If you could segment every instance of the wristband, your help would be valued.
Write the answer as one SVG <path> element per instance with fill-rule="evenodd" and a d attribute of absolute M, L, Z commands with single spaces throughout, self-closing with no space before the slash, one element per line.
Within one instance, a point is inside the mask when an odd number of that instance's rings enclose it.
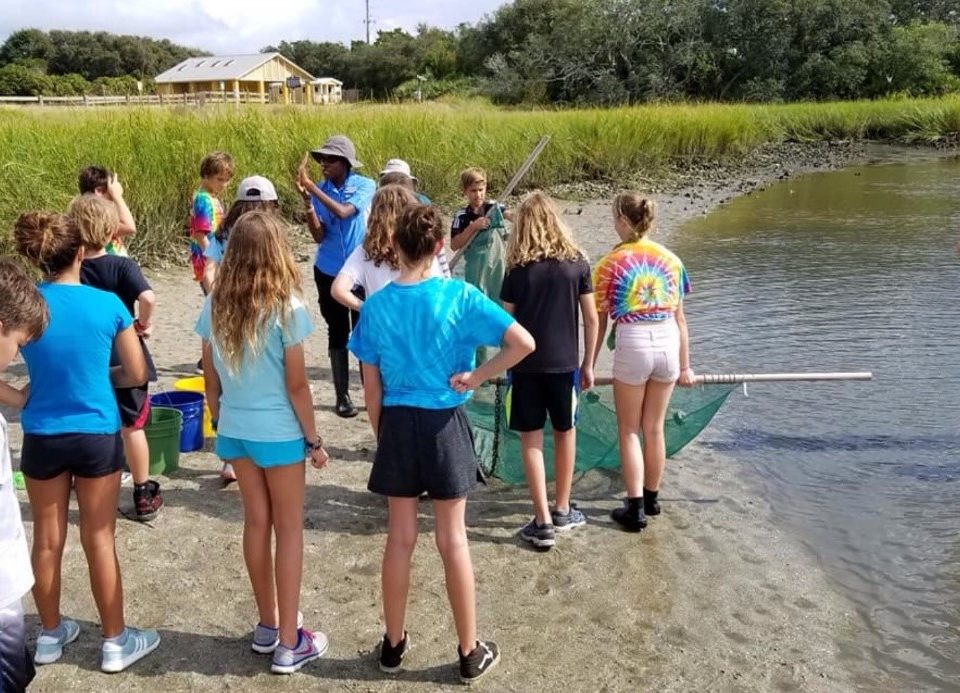
<path fill-rule="evenodd" d="M 316 442 L 311 442 L 305 438 L 305 453 L 309 454 L 316 450 L 319 450 L 323 448 L 323 438 L 318 438 Z"/>
<path fill-rule="evenodd" d="M 211 419 L 211 428 L 215 431 L 219 430 L 218 429 L 218 419 Z"/>

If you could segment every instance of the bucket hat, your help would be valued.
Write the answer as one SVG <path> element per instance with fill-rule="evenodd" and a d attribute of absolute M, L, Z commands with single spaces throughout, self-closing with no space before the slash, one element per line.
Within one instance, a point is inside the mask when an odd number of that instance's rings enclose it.
<path fill-rule="evenodd" d="M 328 138 L 321 147 L 311 150 L 311 156 L 319 163 L 322 156 L 333 156 L 342 158 L 348 161 L 352 168 L 357 168 L 362 167 L 362 163 L 356 159 L 356 154 L 354 145 L 350 139 L 343 135 L 335 135 Z"/>

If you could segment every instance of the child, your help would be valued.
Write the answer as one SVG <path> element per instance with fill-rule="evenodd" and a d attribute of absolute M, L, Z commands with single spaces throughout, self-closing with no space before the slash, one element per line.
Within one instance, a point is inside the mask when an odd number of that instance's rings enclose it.
<path fill-rule="evenodd" d="M 405 160 L 399 159 L 389 159 L 379 174 L 378 185 L 381 188 L 386 186 L 395 184 L 404 186 L 414 193 L 418 203 L 427 205 L 432 204 L 431 200 L 417 190 L 418 179 L 412 175 L 410 166 Z"/>
<path fill-rule="evenodd" d="M 477 640 L 474 578 L 465 525 L 466 496 L 476 482 L 477 467 L 469 424 L 461 405 L 469 398 L 469 391 L 534 351 L 533 338 L 503 310 L 471 286 L 459 281 L 428 276 L 435 256 L 442 246 L 443 230 L 439 213 L 430 206 L 417 205 L 406 209 L 393 236 L 401 267 L 401 275 L 366 301 L 349 346 L 362 364 L 366 407 L 378 446 L 367 489 L 388 497 L 388 535 L 382 563 L 383 604 L 386 632 L 381 643 L 379 663 L 382 672 L 398 673 L 411 641 L 404 627 L 412 555 L 418 531 L 418 498 L 424 490 L 432 497 L 436 520 L 436 542 L 444 565 L 446 584 L 457 632 L 460 678 L 468 684 L 486 674 L 500 659 L 497 644 Z M 490 361 L 474 370 L 474 353 L 477 346 L 502 344 L 502 350 Z"/>
<path fill-rule="evenodd" d="M 28 548 L 20 513 L 20 505 L 14 492 L 12 468 L 8 443 L 6 419 L 0 414 L 0 556 L 4 557 L 0 563 L 0 692 L 22 693 L 34 677 L 33 661 L 25 645 L 25 631 L 21 599 L 32 586 L 33 579 Z M 0 370 L 4 369 L 23 346 L 40 337 L 46 326 L 48 315 L 46 305 L 33 283 L 11 259 L 0 259 Z M 26 393 L 1 383 L 3 404 L 22 406 Z"/>
<path fill-rule="evenodd" d="M 207 238 L 208 244 L 204 252 L 205 264 L 204 274 L 207 286 L 212 288 L 215 281 L 217 267 L 222 261 L 230 231 L 240 216 L 249 211 L 264 209 L 279 216 L 280 210 L 277 193 L 273 184 L 265 177 L 256 175 L 243 179 L 239 185 L 235 200 L 216 231 Z"/>
<path fill-rule="evenodd" d="M 107 255 L 105 245 L 114 234 L 118 218 L 115 208 L 106 200 L 91 194 L 85 194 L 73 199 L 67 213 L 78 225 L 83 241 L 85 253 L 81 269 L 81 283 L 115 294 L 123 303 L 134 323 L 148 368 L 149 381 L 132 388 L 116 388 L 115 393 L 122 425 L 121 433 L 125 456 L 133 478 L 134 486 L 133 494 L 136 520 L 147 521 L 155 518 L 163 504 L 159 483 L 149 479 L 149 449 L 144 429 L 149 419 L 149 382 L 157 379 L 155 367 L 144 340 L 152 332 L 151 320 L 156 302 L 155 295 L 136 262 L 130 258 Z M 119 365 L 113 357 L 110 366 Z"/>
<path fill-rule="evenodd" d="M 77 223 L 65 216 L 35 212 L 21 215 L 15 224 L 14 237 L 17 250 L 39 268 L 45 278 L 38 288 L 49 308 L 50 322 L 43 336 L 21 349 L 29 374 L 29 392 L 21 417 L 23 436 L 21 459 L 33 520 L 32 564 L 35 578 L 33 593 L 41 624 L 33 662 L 46 665 L 60 659 L 64 647 L 79 637 L 79 624 L 60 615 L 61 562 L 65 543 L 71 486 L 75 485 L 81 542 L 89 566 L 91 587 L 102 627 L 101 671 L 119 672 L 150 653 L 160 644 L 156 630 L 140 630 L 125 626 L 121 576 L 115 548 L 116 511 L 124 458 L 120 432 L 121 424 L 113 387 L 133 387 L 147 381 L 147 366 L 129 312 L 115 295 L 80 284 L 80 275 L 84 249 Z M 115 348 L 120 365 L 111 369 L 111 350 Z"/>
<path fill-rule="evenodd" d="M 416 197 L 405 187 L 393 184 L 380 188 L 374 196 L 363 244 L 353 251 L 336 277 L 331 290 L 334 299 L 354 311 L 359 311 L 365 299 L 371 296 L 400 275 L 399 261 L 393 242 L 393 234 L 397 221 L 406 207 L 417 204 Z M 431 276 L 445 276 L 435 257 L 430 269 Z"/>
<path fill-rule="evenodd" d="M 199 282 L 204 295 L 208 294 L 210 287 L 204 275 L 205 260 L 204 253 L 208 244 L 208 236 L 217 232 L 223 217 L 223 206 L 219 196 L 233 176 L 233 160 L 229 154 L 221 151 L 214 151 L 203 157 L 200 166 L 201 183 L 193 198 L 189 218 L 190 255 L 195 281 Z"/>
<path fill-rule="evenodd" d="M 523 463 L 535 513 L 534 518 L 520 530 L 520 537 L 538 548 L 550 548 L 555 543 L 555 531 L 566 531 L 586 523 L 586 517 L 570 501 L 576 451 L 576 419 L 578 391 L 592 387 L 594 377 L 592 365 L 597 339 L 598 318 L 594 302 L 589 265 L 550 199 L 540 191 L 527 196 L 519 206 L 514 229 L 508 241 L 506 263 L 508 270 L 501 292 L 504 309 L 532 334 L 538 349 L 510 370 L 511 388 L 508 397 L 509 427 L 520 432 Z M 543 454 L 543 430 L 548 412 L 553 430 L 556 503 L 553 512 L 549 510 Z M 584 356 L 581 363 L 579 356 L 579 315 L 582 311 L 584 321 Z"/>
<path fill-rule="evenodd" d="M 328 646 L 326 635 L 302 629 L 298 614 L 303 555 L 303 509 L 305 489 L 305 457 L 309 457 L 316 468 L 323 468 L 329 459 L 316 429 L 313 404 L 305 368 L 303 342 L 313 329 L 300 294 L 300 276 L 287 242 L 281 220 L 264 210 L 245 213 L 234 226 L 214 291 L 206 301 L 195 330 L 202 337 L 206 395 L 218 433 L 215 450 L 220 458 L 232 464 L 238 479 L 244 510 L 243 554 L 259 614 L 251 648 L 258 653 L 273 653 L 271 671 L 288 675 L 323 655 Z M 272 556 L 271 535 L 276 534 L 276 560 Z"/>
<path fill-rule="evenodd" d="M 116 231 L 105 247 L 107 253 L 112 255 L 129 256 L 124 240 L 136 233 L 136 224 L 123 195 L 123 188 L 116 175 L 107 168 L 96 166 L 88 166 L 79 173 L 78 187 L 81 195 L 90 193 L 108 199 L 115 205 L 119 220 Z"/>
<path fill-rule="evenodd" d="M 594 269 L 594 284 L 601 336 L 606 332 L 608 314 L 615 324 L 616 338 L 613 372 L 613 386 L 618 425 L 620 455 L 627 495 L 624 506 L 613 511 L 612 518 L 626 530 L 640 532 L 647 524 L 646 515 L 654 516 L 661 512 L 657 497 L 665 461 L 664 422 L 669 401 L 675 382 L 686 387 L 694 383 L 694 372 L 690 367 L 688 337 L 682 302 L 690 287 L 686 269 L 678 257 L 661 245 L 647 238 L 655 219 L 655 203 L 636 193 L 622 193 L 613 203 L 614 228 L 621 241 Z M 601 347 L 598 343 L 594 353 L 594 363 Z M 639 437 L 642 431 L 642 451 Z"/>

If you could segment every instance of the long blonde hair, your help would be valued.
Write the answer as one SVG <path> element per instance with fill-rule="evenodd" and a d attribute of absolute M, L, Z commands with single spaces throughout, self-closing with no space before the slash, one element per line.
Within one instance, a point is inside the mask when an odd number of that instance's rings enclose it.
<path fill-rule="evenodd" d="M 362 245 L 367 258 L 378 267 L 385 262 L 394 270 L 399 269 L 399 260 L 393 245 L 393 237 L 399 218 L 406 207 L 417 204 L 417 200 L 413 192 L 407 187 L 396 184 L 389 184 L 378 189 L 373 198 L 370 214 L 367 224 L 367 232 Z"/>
<path fill-rule="evenodd" d="M 656 216 L 656 203 L 652 199 L 644 198 L 641 194 L 634 192 L 626 192 L 618 195 L 615 199 L 613 205 L 613 211 L 616 216 L 621 216 L 630 224 L 632 231 L 632 236 L 628 242 L 634 242 L 645 236 L 652 229 Z"/>
<path fill-rule="evenodd" d="M 233 227 L 212 296 L 212 333 L 222 359 L 231 373 L 237 373 L 247 356 L 255 358 L 264 350 L 266 333 L 275 320 L 285 328 L 290 312 L 290 299 L 301 294 L 301 278 L 286 238 L 284 222 L 271 212 L 257 210 L 242 215 Z"/>
<path fill-rule="evenodd" d="M 572 261 L 585 256 L 572 239 L 571 233 L 551 199 L 541 191 L 534 191 L 526 196 L 520 203 L 512 232 L 509 237 L 506 253 L 506 263 L 508 268 L 525 265 L 542 260 L 549 259 Z"/>

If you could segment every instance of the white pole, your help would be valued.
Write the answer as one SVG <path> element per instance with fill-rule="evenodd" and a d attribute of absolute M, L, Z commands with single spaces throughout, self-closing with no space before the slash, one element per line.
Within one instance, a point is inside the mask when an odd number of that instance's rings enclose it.
<path fill-rule="evenodd" d="M 834 381 L 865 381 L 872 380 L 873 376 L 871 372 L 812 372 L 808 373 L 797 372 L 793 373 L 764 373 L 724 374 L 710 374 L 694 376 L 696 385 L 717 384 L 737 384 L 751 382 L 811 382 Z M 595 385 L 612 385 L 613 377 L 602 376 L 595 379 Z M 503 378 L 497 378 L 486 381 L 491 384 L 504 385 L 508 382 Z"/>

